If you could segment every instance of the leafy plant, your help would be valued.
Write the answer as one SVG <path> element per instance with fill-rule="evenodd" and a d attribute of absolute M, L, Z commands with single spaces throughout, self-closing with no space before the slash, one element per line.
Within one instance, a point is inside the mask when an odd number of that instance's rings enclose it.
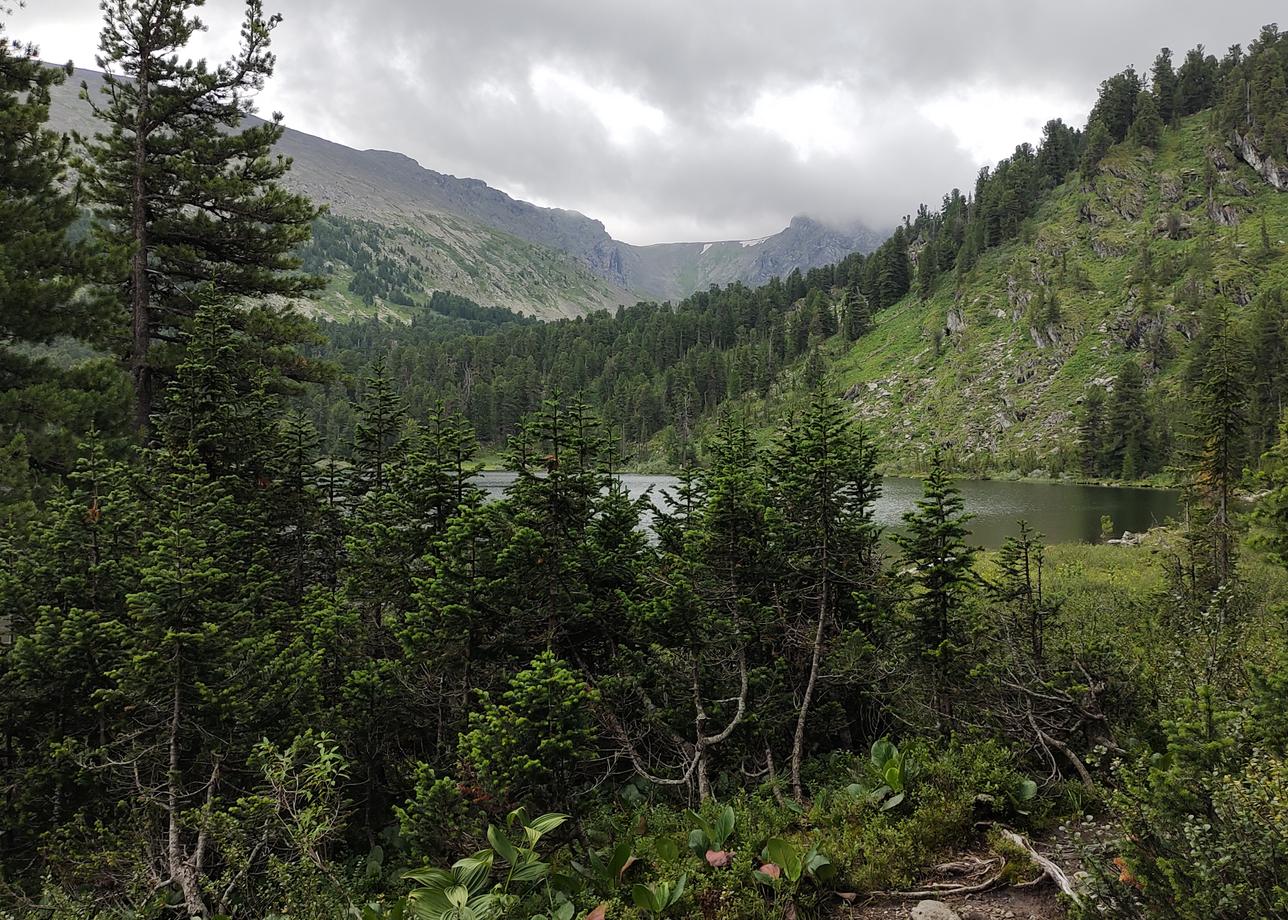
<path fill-rule="evenodd" d="M 683 896 L 687 882 L 687 875 L 683 874 L 674 882 L 659 881 L 649 884 L 636 884 L 632 889 L 632 898 L 637 907 L 656 916 L 661 916 L 668 912 Z"/>
<path fill-rule="evenodd" d="M 808 851 L 802 852 L 798 846 L 783 838 L 771 838 L 761 853 L 762 865 L 755 873 L 758 881 L 776 887 L 787 887 L 795 891 L 804 880 L 824 884 L 835 876 L 835 868 L 829 859 L 818 852 L 816 844 L 812 844 Z"/>
<path fill-rule="evenodd" d="M 896 808 L 904 801 L 910 788 L 921 772 L 921 765 L 910 752 L 902 752 L 888 739 L 883 738 L 873 743 L 864 780 L 850 785 L 847 789 L 851 794 L 868 800 L 884 811 Z"/>
<path fill-rule="evenodd" d="M 812 844 L 806 852 L 796 844 L 783 838 L 771 838 L 761 852 L 762 865 L 754 872 L 756 880 L 773 891 L 775 901 L 780 901 L 776 915 L 791 917 L 796 915 L 796 910 L 803 890 L 807 884 L 815 888 L 823 886 L 835 876 L 835 867 L 829 859 L 818 852 L 816 844 Z"/>
<path fill-rule="evenodd" d="M 566 814 L 545 814 L 528 822 L 524 809 L 517 809 L 508 816 L 508 824 L 519 829 L 521 839 L 516 842 L 503 830 L 491 824 L 487 830 L 487 838 L 490 848 L 459 860 L 448 870 L 431 867 L 407 872 L 403 878 L 419 883 L 406 900 L 416 920 L 488 920 L 502 915 L 518 903 L 521 891 L 530 891 L 545 881 L 553 920 L 571 920 L 573 913 L 570 909 L 565 919 L 562 905 L 570 903 L 549 889 L 550 865 L 538 855 L 537 847 L 541 839 L 567 821 Z M 506 866 L 505 874 L 493 879 L 498 860 Z"/>
<path fill-rule="evenodd" d="M 723 854 L 727 843 L 732 836 L 736 826 L 736 815 L 732 806 L 726 805 L 713 823 L 694 811 L 689 811 L 690 819 L 699 825 L 690 831 L 688 842 L 690 850 L 700 858 L 710 861 L 709 853 Z"/>
<path fill-rule="evenodd" d="M 587 864 L 573 863 L 573 868 L 583 877 L 602 895 L 614 894 L 620 886 L 627 870 L 637 861 L 633 854 L 631 843 L 623 841 L 602 856 L 600 851 L 591 850 L 588 855 Z"/>

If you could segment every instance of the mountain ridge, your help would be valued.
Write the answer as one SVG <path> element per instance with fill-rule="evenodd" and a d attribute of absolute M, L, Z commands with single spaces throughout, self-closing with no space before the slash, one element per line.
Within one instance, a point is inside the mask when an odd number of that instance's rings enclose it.
<path fill-rule="evenodd" d="M 784 230 L 756 241 L 704 241 L 635 245 L 614 239 L 601 221 L 574 210 L 543 207 L 516 198 L 478 178 L 456 176 L 429 168 L 403 152 L 374 148 L 360 150 L 286 126 L 277 150 L 294 161 L 285 183 L 341 217 L 378 223 L 396 234 L 408 228 L 418 240 L 405 246 L 408 264 L 418 265 L 426 296 L 434 289 L 450 290 L 489 305 L 502 306 L 546 318 L 573 316 L 643 300 L 674 300 L 710 286 L 739 282 L 756 285 L 797 268 L 804 270 L 828 264 L 852 251 L 871 251 L 884 236 L 861 225 L 839 230 L 807 217 L 795 217 Z M 102 84 L 102 73 L 78 68 L 54 94 L 50 123 L 56 129 L 90 136 L 98 127 L 86 103 L 78 97 L 82 81 L 93 94 Z M 378 312 L 400 312 L 388 304 L 372 304 Z M 341 305 L 322 305 L 323 312 L 344 313 Z"/>

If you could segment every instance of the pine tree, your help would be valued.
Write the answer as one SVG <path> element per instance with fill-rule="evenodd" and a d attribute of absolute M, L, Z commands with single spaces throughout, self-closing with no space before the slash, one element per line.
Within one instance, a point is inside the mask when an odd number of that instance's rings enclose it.
<path fill-rule="evenodd" d="M 948 477 L 940 450 L 936 447 L 922 495 L 913 510 L 904 515 L 905 532 L 894 535 L 909 588 L 907 633 L 917 659 L 927 668 L 932 707 L 940 730 L 950 730 L 955 721 L 951 688 L 964 676 L 966 642 L 969 638 L 968 609 L 974 585 L 973 567 L 975 550 L 967 544 L 969 515 L 965 514 L 961 494 Z"/>
<path fill-rule="evenodd" d="M 279 185 L 291 162 L 270 152 L 283 132 L 279 119 L 244 127 L 253 110 L 250 99 L 274 70 L 268 40 L 281 17 L 265 17 L 260 0 L 247 0 L 241 48 L 231 60 L 214 68 L 179 57 L 191 37 L 203 25 L 191 12 L 198 0 L 107 0 L 98 63 L 105 74 L 101 100 L 82 90 L 104 128 L 88 146 L 88 157 L 80 166 L 87 194 L 102 218 L 95 228 L 103 244 L 129 252 L 129 271 L 123 291 L 130 318 L 129 364 L 136 391 L 136 428 L 147 428 L 162 384 L 177 361 L 174 352 L 199 304 L 238 303 L 265 295 L 296 296 L 317 287 L 317 280 L 297 273 L 296 248 L 307 239 L 317 208 Z M 290 350 L 291 343 L 308 338 L 307 324 L 289 309 L 258 302 L 236 313 L 239 328 L 253 332 L 263 349 L 299 375 L 309 370 Z"/>

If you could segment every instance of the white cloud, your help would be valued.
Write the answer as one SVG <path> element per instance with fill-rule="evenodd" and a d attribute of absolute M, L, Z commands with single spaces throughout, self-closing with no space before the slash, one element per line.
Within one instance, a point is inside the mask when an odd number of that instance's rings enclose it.
<path fill-rule="evenodd" d="M 1059 117 L 1075 127 L 1082 127 L 1094 97 L 1094 92 L 1077 99 L 1072 93 L 981 83 L 968 86 L 958 86 L 929 98 L 918 106 L 919 113 L 933 124 L 951 132 L 976 165 L 990 165 L 1011 154 L 1019 143 L 1026 141 L 1036 145 L 1047 120 Z"/>
<path fill-rule="evenodd" d="M 594 85 L 579 75 L 561 70 L 549 64 L 538 64 L 531 69 L 529 82 L 538 105 L 562 116 L 588 114 L 601 124 L 609 140 L 615 145 L 629 147 L 645 134 L 660 136 L 666 131 L 667 118 L 662 110 L 622 89 L 609 85 Z"/>
<path fill-rule="evenodd" d="M 1019 141 L 1037 141 L 1043 122 L 1056 115 L 1079 128 L 1100 80 L 1130 64 L 1145 70 L 1162 44 L 1178 53 L 1201 41 L 1218 54 L 1282 14 L 1282 0 L 1134 0 L 1085 0 L 1075 5 L 998 0 L 923 0 L 915 4 L 856 4 L 851 0 L 597 0 L 361 0 L 265 0 L 266 8 L 286 15 L 274 39 L 279 68 L 260 101 L 262 111 L 282 110 L 288 125 L 347 144 L 401 151 L 433 170 L 474 177 L 534 202 L 580 210 L 630 242 L 753 238 L 781 229 L 795 213 L 888 226 L 924 201 L 933 204 L 951 187 L 971 188 L 978 166 L 1008 155 Z M 91 66 L 100 17 L 97 0 L 35 0 L 12 16 L 11 34 L 39 40 L 47 58 Z M 209 0 L 201 11 L 212 27 L 194 43 L 193 53 L 221 60 L 235 45 L 242 0 Z"/>
<path fill-rule="evenodd" d="M 815 84 L 796 87 L 789 90 L 766 89 L 757 96 L 749 112 L 733 120 L 735 124 L 748 124 L 779 138 L 794 150 L 801 161 L 806 162 L 818 155 L 835 155 L 852 152 L 858 144 L 855 129 L 861 116 L 856 100 L 852 93 L 838 84 Z"/>

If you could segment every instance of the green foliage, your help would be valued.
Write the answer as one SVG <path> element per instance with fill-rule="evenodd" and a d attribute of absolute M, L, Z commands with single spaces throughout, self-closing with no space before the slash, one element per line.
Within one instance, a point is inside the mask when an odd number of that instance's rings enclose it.
<path fill-rule="evenodd" d="M 873 743 L 868 761 L 865 765 L 865 780 L 850 785 L 847 790 L 850 794 L 860 797 L 886 811 L 899 807 L 905 800 L 912 786 L 921 772 L 921 767 L 916 757 L 910 752 L 902 752 L 888 739 L 883 738 Z"/>
<path fill-rule="evenodd" d="M 681 874 L 674 882 L 662 881 L 646 884 L 636 884 L 631 891 L 632 899 L 636 906 L 654 916 L 664 916 L 679 903 L 685 892 L 688 876 Z"/>
<path fill-rule="evenodd" d="M 509 801 L 568 801 L 577 781 L 577 765 L 594 755 L 595 738 L 589 709 L 598 700 L 598 692 L 588 687 L 584 678 L 548 651 L 533 659 L 529 667 L 515 675 L 498 703 L 483 695 L 479 711 L 470 715 L 470 731 L 461 737 L 461 753 L 466 764 L 490 792 Z"/>
<path fill-rule="evenodd" d="M 406 899 L 412 916 L 426 920 L 481 920 L 509 915 L 527 895 L 543 886 L 549 894 L 550 864 L 538 854 L 538 847 L 544 837 L 564 824 L 568 816 L 550 813 L 529 820 L 522 809 L 509 813 L 507 823 L 519 833 L 516 842 L 504 828 L 489 826 L 487 830 L 488 849 L 455 861 L 449 870 L 434 868 L 417 869 L 404 873 L 404 879 L 418 883 Z"/>
<path fill-rule="evenodd" d="M 443 858 L 460 849 L 462 841 L 481 838 L 482 828 L 478 818 L 461 792 L 459 783 L 448 777 L 441 777 L 428 765 L 422 762 L 415 768 L 413 794 L 404 805 L 393 807 L 393 814 L 398 819 L 402 845 L 413 859 Z"/>
<path fill-rule="evenodd" d="M 726 805 L 719 813 L 714 822 L 709 821 L 697 812 L 689 811 L 689 818 L 698 825 L 690 831 L 688 838 L 689 849 L 698 857 L 706 859 L 709 851 L 724 851 L 735 830 L 736 816 L 732 806 Z"/>
<path fill-rule="evenodd" d="M 917 501 L 915 509 L 904 515 L 906 533 L 894 535 L 901 552 L 903 577 L 911 587 L 906 620 L 901 625 L 914 657 L 927 669 L 931 706 L 940 727 L 950 727 L 953 720 L 953 702 L 949 686 L 959 679 L 963 664 L 962 657 L 970 630 L 968 606 L 975 583 L 973 569 L 974 550 L 966 544 L 968 516 L 960 494 L 947 475 L 941 453 L 936 448 L 924 486 L 924 496 Z"/>
<path fill-rule="evenodd" d="M 292 297 L 317 288 L 316 279 L 298 273 L 294 251 L 307 237 L 317 209 L 304 197 L 287 192 L 281 184 L 291 162 L 271 152 L 283 131 L 279 118 L 251 126 L 242 125 L 252 111 L 251 99 L 273 72 L 275 58 L 269 50 L 271 35 L 282 17 L 265 14 L 260 0 L 247 1 L 238 52 L 213 68 L 182 54 L 193 34 L 203 27 L 190 0 L 167 0 L 155 8 L 114 0 L 103 5 L 104 27 L 99 38 L 105 75 L 100 99 L 81 91 L 102 125 L 77 165 L 87 198 L 95 208 L 94 234 L 107 251 L 128 252 L 129 268 L 118 279 L 128 331 L 124 330 L 137 403 L 136 427 L 145 428 L 158 405 L 161 388 L 178 358 L 187 327 L 199 306 L 217 303 L 243 305 L 232 315 L 239 329 L 261 348 L 267 368 L 288 369 L 295 380 L 308 375 L 309 365 L 289 346 L 312 337 L 303 317 L 259 298 Z"/>
<path fill-rule="evenodd" d="M 1120 855 L 1109 865 L 1100 866 L 1095 876 L 1096 898 L 1122 916 L 1145 917 L 1163 915 L 1186 918 L 1274 917 L 1288 908 L 1288 879 L 1283 868 L 1286 815 L 1283 803 L 1288 784 L 1288 768 L 1280 755 L 1241 746 L 1233 730 L 1234 712 L 1222 706 L 1205 690 L 1188 713 L 1170 725 L 1167 751 L 1124 768 L 1124 787 L 1115 802 L 1124 822 Z"/>

